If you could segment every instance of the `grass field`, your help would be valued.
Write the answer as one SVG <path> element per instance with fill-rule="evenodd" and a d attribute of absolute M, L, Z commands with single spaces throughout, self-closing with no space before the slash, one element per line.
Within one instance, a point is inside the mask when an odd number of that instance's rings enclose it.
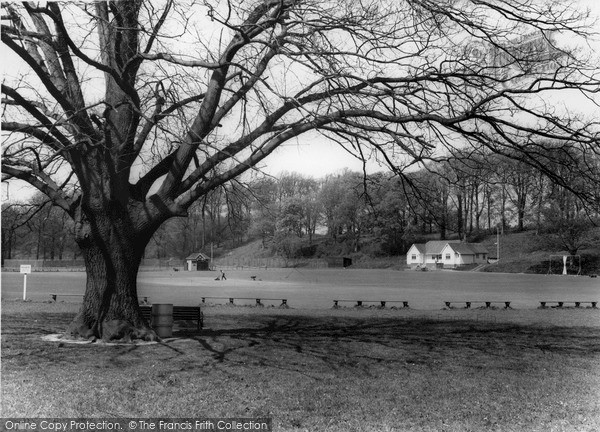
<path fill-rule="evenodd" d="M 538 300 L 597 300 L 598 279 L 511 275 L 333 270 L 274 270 L 263 271 L 227 271 L 228 281 L 214 281 L 215 273 L 156 272 L 139 274 L 140 292 L 155 301 L 197 304 L 201 295 L 287 297 L 293 309 L 205 306 L 205 329 L 199 333 L 176 325 L 174 337 L 157 344 L 135 346 L 97 344 L 79 345 L 44 341 L 42 336 L 63 332 L 79 306 L 74 302 L 47 303 L 49 292 L 83 292 L 84 275 L 71 273 L 32 274 L 28 279 L 30 302 L 14 301 L 21 295 L 22 275 L 2 273 L 2 417 L 272 417 L 275 431 L 519 431 L 600 431 L 600 311 L 591 309 L 536 310 Z M 347 309 L 331 310 L 332 299 L 343 297 L 379 300 L 408 299 L 414 307 L 409 310 Z M 441 310 L 443 300 L 467 300 L 513 300 L 515 310 Z"/>
<path fill-rule="evenodd" d="M 272 417 L 276 431 L 593 431 L 600 430 L 600 326 L 589 325 L 593 310 L 515 311 L 511 316 L 495 310 L 496 319 L 482 319 L 466 311 L 401 312 L 370 310 L 317 310 L 205 307 L 206 328 L 198 335 L 176 327 L 175 337 L 160 344 L 138 346 L 78 345 L 44 342 L 41 336 L 62 331 L 78 307 L 74 303 L 2 302 L 2 417 Z M 539 314 L 536 325 L 519 323 L 518 315 Z"/>
<path fill-rule="evenodd" d="M 164 302 L 178 304 L 198 304 L 203 296 L 286 298 L 291 307 L 306 308 L 331 308 L 333 299 L 407 301 L 416 309 L 440 309 L 445 301 L 511 301 L 514 308 L 536 308 L 540 301 L 600 301 L 600 279 L 596 278 L 552 275 L 548 276 L 517 274 L 505 274 L 445 271 L 437 272 L 344 269 L 280 269 L 258 270 L 226 270 L 227 281 L 215 281 L 218 272 L 139 272 L 138 289 L 140 296 L 148 296 L 152 302 Z M 28 276 L 27 286 L 28 298 L 41 301 L 48 300 L 50 292 L 67 293 L 84 293 L 85 273 L 55 272 L 51 273 L 34 273 Z M 17 273 L 2 273 L 2 299 L 17 299 L 22 297 L 23 276 Z M 78 301 L 77 298 L 63 297 L 64 301 Z"/>

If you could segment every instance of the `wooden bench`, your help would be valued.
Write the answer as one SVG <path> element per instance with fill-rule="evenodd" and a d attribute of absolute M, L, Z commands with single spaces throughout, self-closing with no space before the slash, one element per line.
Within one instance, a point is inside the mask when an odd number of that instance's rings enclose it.
<path fill-rule="evenodd" d="M 59 293 L 51 293 L 50 296 L 52 300 L 52 301 L 56 302 L 58 297 L 83 297 L 83 294 L 79 294 Z M 148 298 L 149 297 L 145 296 L 139 299 L 139 304 L 148 304 L 149 302 Z"/>
<path fill-rule="evenodd" d="M 470 309 L 472 304 L 485 304 L 485 308 L 491 308 L 493 303 L 497 303 L 504 304 L 504 309 L 512 309 L 510 305 L 512 303 L 509 301 L 465 301 L 465 309 Z M 451 304 L 454 303 L 464 303 L 462 302 L 451 301 L 448 301 L 444 302 L 447 308 L 451 309 L 452 308 Z"/>
<path fill-rule="evenodd" d="M 238 297 L 220 297 L 204 296 L 206 297 L 201 297 L 201 301 L 204 305 L 206 303 L 206 299 L 224 300 L 228 300 L 228 305 L 235 305 L 235 299 L 242 300 L 255 300 L 255 305 L 261 307 L 265 305 L 261 301 L 281 301 L 280 307 L 288 307 L 287 303 L 287 299 L 273 298 Z"/>
<path fill-rule="evenodd" d="M 56 302 L 58 296 L 65 297 L 83 297 L 83 294 L 77 294 L 59 293 L 54 293 L 50 294 L 52 301 Z"/>
<path fill-rule="evenodd" d="M 280 307 L 287 307 L 287 299 L 267 298 L 255 298 L 256 306 L 262 307 L 265 305 L 261 302 L 264 300 L 265 301 L 281 301 Z M 245 298 L 247 300 L 251 300 L 249 298 Z M 240 299 L 244 299 L 244 298 L 240 298 Z"/>
<path fill-rule="evenodd" d="M 355 307 L 363 307 L 363 303 L 380 303 L 379 308 L 385 308 L 388 303 L 402 303 L 402 308 L 409 308 L 409 305 L 408 301 L 386 301 L 388 300 L 381 301 L 349 300 L 345 300 L 333 300 L 334 303 L 333 308 L 336 309 L 340 307 L 339 304 L 341 302 L 347 302 L 356 303 Z"/>
<path fill-rule="evenodd" d="M 173 306 L 173 320 L 178 321 L 189 320 L 196 321 L 197 325 L 197 330 L 200 330 L 203 326 L 203 314 L 201 310 L 200 306 Z M 152 318 L 152 306 L 148 305 L 141 305 L 140 308 L 143 317 L 151 324 Z"/>
<path fill-rule="evenodd" d="M 540 309 L 544 309 L 547 308 L 548 303 L 552 304 L 556 304 L 556 306 L 550 306 L 548 307 L 555 308 L 563 308 L 565 304 L 573 304 L 577 308 L 581 307 L 581 304 L 590 304 L 592 308 L 597 308 L 597 302 L 589 301 L 583 301 L 585 302 L 579 301 L 540 301 Z"/>

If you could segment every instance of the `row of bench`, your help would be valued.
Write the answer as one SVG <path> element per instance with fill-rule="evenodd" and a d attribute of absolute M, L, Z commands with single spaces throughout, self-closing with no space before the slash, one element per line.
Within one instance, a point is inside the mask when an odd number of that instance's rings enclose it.
<path fill-rule="evenodd" d="M 500 304 L 504 305 L 504 309 L 512 309 L 510 301 L 445 301 L 444 304 L 449 309 L 453 308 L 452 304 L 465 304 L 464 309 L 470 309 L 472 305 L 477 304 L 484 305 L 485 308 L 492 308 L 492 304 Z M 562 308 L 571 304 L 578 308 L 584 305 L 588 304 L 593 308 L 597 308 L 597 302 L 593 301 L 540 301 L 541 309 L 549 307 Z M 343 302 L 357 303 L 353 307 L 363 307 L 367 303 L 379 303 L 381 308 L 385 308 L 388 303 L 402 303 L 402 308 L 409 308 L 409 301 L 375 301 L 353 300 L 334 300 L 333 309 L 341 308 L 340 303 Z M 546 306 L 548 305 L 556 305 L 554 306 Z"/>
<path fill-rule="evenodd" d="M 173 306 L 172 313 L 173 321 L 195 321 L 198 332 L 202 329 L 204 322 L 204 317 L 200 306 Z M 352 302 L 350 303 L 356 303 L 355 307 L 363 307 L 365 303 L 379 303 L 381 308 L 385 308 L 388 303 L 394 303 L 402 304 L 401 308 L 409 308 L 409 301 L 382 301 L 344 300 L 334 300 L 334 309 L 340 308 L 340 303 Z M 590 304 L 592 308 L 597 308 L 597 302 L 542 301 L 540 308 L 547 308 L 549 304 L 556 304 L 555 308 L 562 308 L 567 304 L 574 304 L 577 309 L 583 304 Z M 152 306 L 147 304 L 149 298 L 143 297 L 140 302 L 140 309 L 143 317 L 151 324 L 152 322 Z M 281 307 L 287 307 L 287 299 L 257 298 L 237 298 L 240 300 L 255 300 L 257 306 L 264 306 L 261 300 L 270 301 L 282 301 Z M 474 302 L 464 302 L 466 310 L 472 307 L 470 305 L 479 303 L 484 304 L 486 308 L 490 308 L 493 303 L 503 303 L 505 309 L 511 308 L 509 302 L 494 302 L 490 301 L 480 302 Z M 227 297 L 202 297 L 202 304 L 206 304 L 206 299 L 228 299 L 230 304 L 234 304 L 235 298 Z M 55 293 L 50 295 L 55 302 L 58 296 L 75 296 L 75 294 L 57 294 Z M 452 303 L 458 303 L 448 301 L 444 303 L 448 308 L 452 308 Z"/>
<path fill-rule="evenodd" d="M 245 297 L 216 297 L 206 296 L 201 298 L 201 303 L 205 304 L 207 299 L 222 300 L 228 300 L 228 304 L 235 305 L 235 300 L 255 300 L 255 305 L 260 307 L 264 306 L 263 301 L 280 301 L 281 303 L 279 307 L 284 308 L 288 307 L 287 303 L 287 299 L 273 298 L 267 298 Z"/>
<path fill-rule="evenodd" d="M 379 303 L 381 308 L 385 308 L 388 303 L 402 303 L 402 308 L 409 308 L 409 301 L 375 301 L 353 300 L 333 300 L 334 303 L 333 308 L 336 309 L 341 307 L 339 303 L 343 302 L 347 302 L 356 303 L 353 307 L 364 307 L 364 303 Z M 480 303 L 485 304 L 485 308 L 490 308 L 493 303 L 504 303 L 505 308 L 511 308 L 510 305 L 511 302 L 493 302 L 489 301 L 483 302 L 464 302 L 466 305 L 465 309 L 469 309 L 473 303 Z M 451 303 L 459 303 L 446 301 L 445 304 L 447 308 L 452 308 Z"/>
<path fill-rule="evenodd" d="M 244 297 L 218 297 L 206 296 L 201 298 L 201 303 L 205 304 L 207 299 L 224 300 L 228 300 L 228 304 L 234 305 L 236 300 L 254 300 L 256 306 L 264 306 L 263 301 L 277 301 L 281 302 L 280 307 L 284 308 L 289 306 L 287 304 L 287 299 L 273 298 L 266 298 Z M 56 302 L 59 296 L 62 297 L 83 297 L 83 294 L 57 293 L 51 293 L 50 296 L 52 301 Z M 144 296 L 139 298 L 139 305 L 146 305 L 150 304 L 148 296 Z"/>
<path fill-rule="evenodd" d="M 353 300 L 333 300 L 334 303 L 333 308 L 336 309 L 341 307 L 338 303 L 346 303 L 344 302 L 356 303 L 355 307 L 362 307 L 365 305 L 362 303 L 379 303 L 381 308 L 385 308 L 388 303 L 397 304 L 402 303 L 402 308 L 409 308 L 409 301 L 375 301 Z"/>
<path fill-rule="evenodd" d="M 549 308 L 547 307 L 558 308 L 562 308 L 566 305 L 574 305 L 574 307 L 578 308 L 582 305 L 589 304 L 593 308 L 597 308 L 597 302 L 593 301 L 540 301 L 540 309 Z M 470 309 L 472 304 L 485 304 L 485 308 L 491 308 L 493 303 L 497 303 L 504 304 L 504 309 L 512 309 L 510 305 L 512 302 L 504 302 L 500 301 L 496 302 L 488 301 L 478 301 L 474 302 L 445 302 L 446 307 L 450 309 L 452 308 L 451 303 L 465 303 L 465 309 Z M 546 306 L 548 305 L 556 305 L 554 306 Z"/>
<path fill-rule="evenodd" d="M 336 309 L 343 307 L 339 303 L 354 303 L 354 307 L 363 307 L 367 304 L 379 303 L 379 308 L 384 308 L 391 304 L 398 304 L 402 308 L 409 308 L 409 301 L 396 301 L 382 300 L 378 301 L 362 300 L 357 300 L 337 299 L 333 301 L 333 308 Z M 281 301 L 281 307 L 287 307 L 287 299 L 236 297 L 201 297 L 202 304 L 205 304 L 207 299 L 224 300 L 228 300 L 229 305 L 234 305 L 236 300 L 255 300 L 256 306 L 264 306 L 263 301 Z M 445 306 L 452 309 L 452 304 L 461 303 L 465 303 L 465 309 L 470 309 L 473 304 L 480 304 L 485 305 L 485 308 L 491 308 L 493 304 L 503 304 L 505 309 L 512 309 L 510 301 L 468 301 L 464 302 L 450 301 L 445 302 Z M 556 304 L 555 307 L 562 308 L 566 304 L 572 304 L 576 307 L 581 307 L 582 304 L 590 304 L 592 308 L 597 308 L 597 302 L 590 301 L 588 302 L 575 301 L 571 302 L 565 301 L 541 301 L 541 308 L 546 308 L 548 304 Z"/>
<path fill-rule="evenodd" d="M 79 294 L 59 293 L 51 293 L 50 296 L 52 300 L 52 301 L 56 302 L 58 297 L 83 297 L 83 294 Z M 143 296 L 138 299 L 140 305 L 145 305 L 149 304 L 149 300 L 148 296 Z"/>
<path fill-rule="evenodd" d="M 380 301 L 362 300 L 356 300 L 338 299 L 333 301 L 333 308 L 336 309 L 342 307 L 339 303 L 355 303 L 354 307 L 363 307 L 367 304 L 379 303 L 379 308 L 384 308 L 389 304 L 401 304 L 400 308 L 409 308 L 409 301 L 394 301 L 384 300 Z M 473 304 L 480 304 L 485 305 L 485 308 L 491 308 L 493 304 L 503 304 L 505 309 L 512 309 L 510 301 L 468 301 L 464 302 L 452 301 L 445 301 L 445 306 L 452 309 L 452 304 L 461 303 L 465 303 L 465 309 L 470 309 Z M 264 306 L 261 300 L 282 301 L 281 306 L 287 306 L 287 299 L 256 298 L 206 297 L 202 297 L 202 303 L 205 304 L 207 299 L 228 300 L 230 305 L 235 305 L 234 300 L 255 300 L 257 306 Z M 556 304 L 552 307 L 562 308 L 567 304 L 572 304 L 577 308 L 584 304 L 589 304 L 593 308 L 597 308 L 597 302 L 591 301 L 541 301 L 541 308 L 546 308 L 548 304 Z"/>
<path fill-rule="evenodd" d="M 577 308 L 581 307 L 582 304 L 590 304 L 592 308 L 597 308 L 597 302 L 592 301 L 588 302 L 572 301 L 568 302 L 562 301 L 553 301 L 549 302 L 545 301 L 547 302 L 540 302 L 541 305 L 540 308 L 547 308 L 546 303 L 555 304 L 557 305 L 552 307 L 562 308 L 566 304 L 572 304 Z"/>
<path fill-rule="evenodd" d="M 491 308 L 493 303 L 494 304 L 504 304 L 504 309 L 512 309 L 511 305 L 510 307 L 511 302 L 509 301 L 503 301 L 505 302 L 499 301 L 495 302 L 491 301 L 467 301 L 469 302 L 464 302 L 465 304 L 465 309 L 470 309 L 472 304 L 485 304 L 485 308 Z M 461 302 L 451 302 L 448 301 L 444 302 L 447 308 L 452 309 L 452 303 L 463 303 Z"/>
<path fill-rule="evenodd" d="M 201 303 L 205 305 L 207 300 L 227 300 L 229 305 L 235 305 L 235 300 L 254 300 L 256 306 L 262 307 L 264 305 L 263 301 L 276 301 L 281 302 L 280 307 L 284 308 L 288 307 L 287 299 L 273 298 L 239 297 L 222 297 L 206 296 L 201 298 Z M 379 308 L 385 308 L 389 304 L 401 304 L 400 308 L 409 308 L 409 301 L 392 301 L 384 300 L 378 301 L 337 299 L 333 301 L 333 309 L 341 308 L 340 303 L 355 303 L 354 307 L 363 307 L 367 304 L 379 303 Z M 577 308 L 588 304 L 593 308 L 597 308 L 597 301 L 540 301 L 540 309 L 551 307 L 556 308 L 562 308 L 566 305 L 573 305 Z M 445 301 L 444 303 L 447 308 L 452 309 L 452 304 L 465 304 L 465 309 L 470 309 L 472 305 L 477 304 L 485 305 L 485 308 L 491 308 L 493 304 L 503 304 L 505 309 L 512 309 L 510 301 Z M 83 296 L 80 294 L 58 294 L 54 293 L 50 295 L 53 301 L 57 301 L 58 296 Z M 145 305 L 149 304 L 148 296 L 140 297 L 140 305 Z"/>

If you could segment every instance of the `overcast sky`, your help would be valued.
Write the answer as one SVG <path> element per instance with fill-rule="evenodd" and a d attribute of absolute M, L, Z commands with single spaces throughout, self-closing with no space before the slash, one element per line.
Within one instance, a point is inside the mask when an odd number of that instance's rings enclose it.
<path fill-rule="evenodd" d="M 298 141 L 285 144 L 266 159 L 261 166 L 266 173 L 276 175 L 282 172 L 296 172 L 315 177 L 323 177 L 328 174 L 335 174 L 346 168 L 355 171 L 362 171 L 363 163 L 335 144 L 326 142 L 324 137 L 312 137 L 300 137 Z M 569 95 L 564 94 L 564 99 L 558 102 L 571 107 L 575 106 L 587 112 L 598 109 L 590 101 L 573 92 Z M 595 17 L 600 17 L 600 0 L 580 0 L 579 3 L 582 8 L 589 8 Z M 367 165 L 367 171 L 371 173 L 388 169 L 373 158 Z M 592 47 L 598 50 L 597 54 L 600 55 L 600 34 L 592 44 Z M 596 31 L 600 33 L 600 21 L 596 27 Z"/>
<path fill-rule="evenodd" d="M 322 137 L 311 138 L 307 137 L 302 137 L 297 141 L 286 143 L 269 156 L 261 165 L 262 171 L 272 175 L 277 175 L 283 172 L 298 172 L 304 175 L 318 178 L 341 172 L 346 168 L 360 173 L 363 169 L 363 162 L 351 155 L 336 143 L 329 142 Z M 370 173 L 386 169 L 373 157 L 368 163 L 366 169 Z"/>

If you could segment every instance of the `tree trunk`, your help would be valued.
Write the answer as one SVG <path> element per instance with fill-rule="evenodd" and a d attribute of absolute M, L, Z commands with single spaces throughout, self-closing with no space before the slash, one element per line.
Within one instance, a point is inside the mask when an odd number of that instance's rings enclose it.
<path fill-rule="evenodd" d="M 518 230 L 519 232 L 523 232 L 525 228 L 524 227 L 525 210 L 523 207 L 519 206 L 518 213 Z"/>
<path fill-rule="evenodd" d="M 485 198 L 487 207 L 487 226 L 488 232 L 492 231 L 491 219 L 492 211 L 492 192 L 489 187 L 489 185 L 486 185 L 486 194 Z"/>
<path fill-rule="evenodd" d="M 469 219 L 469 229 L 468 231 L 470 235 L 473 231 L 474 225 L 474 220 L 473 216 L 474 212 L 473 207 L 474 209 L 474 197 L 475 193 L 474 186 L 470 185 L 469 189 L 468 202 L 467 210 Z"/>
<path fill-rule="evenodd" d="M 459 239 L 462 240 L 463 238 L 463 205 L 462 196 L 459 192 L 459 194 L 457 194 L 457 201 L 458 205 L 457 212 L 457 230 Z"/>
<path fill-rule="evenodd" d="M 55 257 L 56 242 L 55 235 L 52 235 L 50 245 L 50 260 L 54 261 Z"/>
<path fill-rule="evenodd" d="M 114 211 L 115 205 L 112 211 L 97 212 L 91 215 L 88 220 L 80 224 L 77 235 L 77 241 L 85 261 L 87 277 L 85 294 L 81 308 L 69 327 L 68 333 L 73 336 L 89 339 L 118 340 L 128 341 L 132 339 L 155 340 L 157 336 L 142 316 L 139 308 L 137 294 L 137 276 L 143 252 L 148 241 L 136 235 L 128 215 L 124 212 Z"/>
<path fill-rule="evenodd" d="M 36 250 L 36 260 L 38 260 L 40 259 L 40 255 L 42 239 L 42 228 L 39 228 L 38 231 Z"/>
<path fill-rule="evenodd" d="M 464 214 L 463 219 L 463 229 L 462 227 L 463 237 L 460 239 L 466 242 L 468 229 L 468 222 L 470 214 L 469 210 L 468 201 L 468 195 L 466 190 L 465 188 L 462 194 L 463 200 L 464 200 L 463 205 L 463 210 Z"/>
<path fill-rule="evenodd" d="M 506 212 L 506 203 L 507 199 L 506 195 L 506 191 L 505 187 L 502 187 L 501 192 L 502 190 L 501 201 L 501 219 L 502 233 L 503 235 L 507 227 Z"/>
<path fill-rule="evenodd" d="M 442 189 L 441 198 L 441 221 L 439 226 L 440 232 L 440 240 L 446 240 L 446 235 L 448 215 L 448 195 L 446 191 Z"/>
<path fill-rule="evenodd" d="M 538 194 L 537 198 L 536 213 L 536 234 L 539 234 L 542 227 L 542 211 L 544 204 L 545 197 L 544 184 L 544 178 L 542 174 L 540 174 L 539 179 L 537 194 Z"/>

